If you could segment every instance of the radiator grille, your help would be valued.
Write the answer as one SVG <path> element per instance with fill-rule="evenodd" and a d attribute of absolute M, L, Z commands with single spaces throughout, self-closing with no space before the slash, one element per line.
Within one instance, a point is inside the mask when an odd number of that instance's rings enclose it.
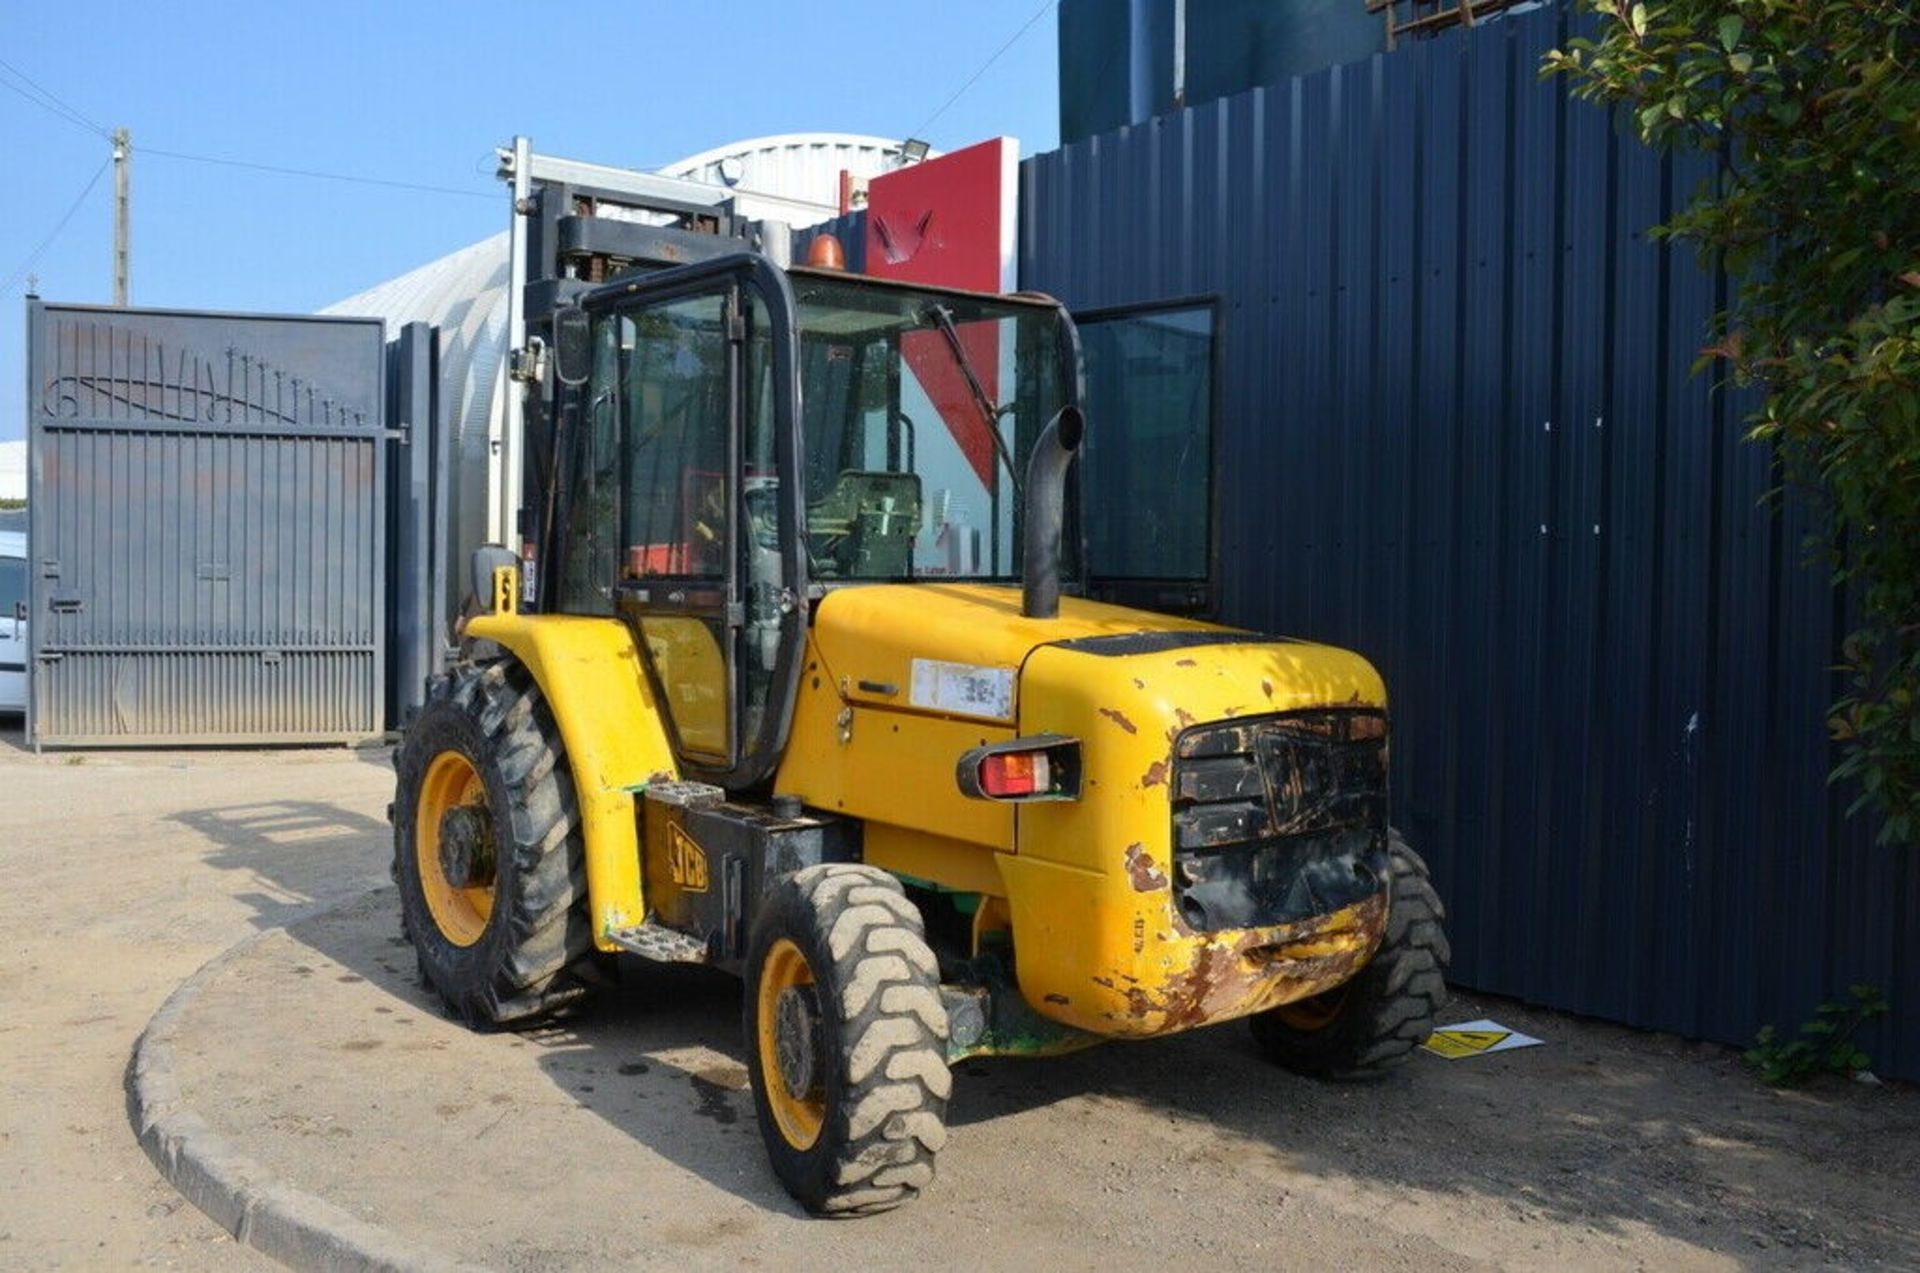
<path fill-rule="evenodd" d="M 1376 893 L 1385 879 L 1387 738 L 1385 717 L 1372 711 L 1327 711 L 1222 722 L 1189 728 L 1176 740 L 1173 780 L 1174 899 L 1188 925 L 1201 931 L 1286 923 L 1339 909 Z"/>

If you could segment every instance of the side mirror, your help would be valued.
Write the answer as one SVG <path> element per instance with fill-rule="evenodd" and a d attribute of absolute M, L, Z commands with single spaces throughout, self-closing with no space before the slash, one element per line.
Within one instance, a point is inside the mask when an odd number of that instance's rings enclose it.
<path fill-rule="evenodd" d="M 591 323 L 586 312 L 578 306 L 563 306 L 553 313 L 553 364 L 558 381 L 565 386 L 576 386 L 584 383 L 590 378 L 592 365 Z"/>

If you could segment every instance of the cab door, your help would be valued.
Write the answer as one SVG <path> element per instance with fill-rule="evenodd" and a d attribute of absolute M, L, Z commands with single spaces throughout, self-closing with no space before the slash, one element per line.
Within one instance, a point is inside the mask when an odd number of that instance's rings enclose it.
<path fill-rule="evenodd" d="M 1079 472 L 1089 498 L 1084 505 L 1090 595 L 1096 599 L 1168 613 L 1204 616 L 1218 612 L 1216 492 L 1220 484 L 1214 387 L 1218 374 L 1219 304 L 1214 297 L 1196 297 L 1075 314 L 1083 362 L 1088 430 Z"/>
<path fill-rule="evenodd" d="M 730 789 L 753 785 L 771 773 L 783 746 L 804 635 L 806 577 L 797 529 L 799 492 L 789 480 L 797 442 L 790 299 L 776 273 L 739 264 L 728 270 L 689 266 L 593 310 L 594 368 L 586 386 L 561 567 L 561 609 L 620 614 L 639 636 L 683 769 Z"/>

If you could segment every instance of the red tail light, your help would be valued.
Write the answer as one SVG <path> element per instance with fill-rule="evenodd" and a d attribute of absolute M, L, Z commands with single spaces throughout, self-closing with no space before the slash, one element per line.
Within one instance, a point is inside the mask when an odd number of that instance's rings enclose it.
<path fill-rule="evenodd" d="M 1007 801 L 1074 800 L 1080 795 L 1080 745 L 1077 740 L 1055 735 L 1039 735 L 973 749 L 962 756 L 956 773 L 961 792 L 975 798 Z"/>
<path fill-rule="evenodd" d="M 1025 796 L 1047 792 L 1051 785 L 1051 769 L 1046 752 L 995 753 L 986 757 L 980 764 L 980 786 L 987 795 L 997 798 Z"/>

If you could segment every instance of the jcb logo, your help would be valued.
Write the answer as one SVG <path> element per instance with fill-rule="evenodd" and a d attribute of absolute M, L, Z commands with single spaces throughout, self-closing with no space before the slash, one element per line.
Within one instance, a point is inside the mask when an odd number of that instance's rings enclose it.
<path fill-rule="evenodd" d="M 710 884 L 706 854 L 679 825 L 670 824 L 667 850 L 669 874 L 673 881 L 688 892 L 706 892 Z"/>

